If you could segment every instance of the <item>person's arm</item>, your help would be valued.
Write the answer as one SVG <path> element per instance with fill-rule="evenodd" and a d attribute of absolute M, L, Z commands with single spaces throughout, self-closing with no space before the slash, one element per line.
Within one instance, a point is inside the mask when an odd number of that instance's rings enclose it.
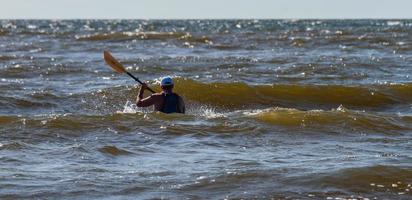
<path fill-rule="evenodd" d="M 183 100 L 184 99 L 179 96 L 179 100 L 178 107 L 180 112 L 184 114 L 185 112 L 185 104 Z"/>
<path fill-rule="evenodd" d="M 148 96 L 150 97 L 143 98 L 144 90 L 146 90 L 148 87 L 146 83 L 143 83 L 142 86 L 141 86 L 137 97 L 136 104 L 139 107 L 147 107 L 153 105 L 155 102 L 155 100 L 153 96 Z"/>

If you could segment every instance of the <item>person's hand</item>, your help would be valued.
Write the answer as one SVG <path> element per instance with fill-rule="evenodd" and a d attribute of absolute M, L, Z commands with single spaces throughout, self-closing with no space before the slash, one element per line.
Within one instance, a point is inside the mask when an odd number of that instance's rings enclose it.
<path fill-rule="evenodd" d="M 141 86 L 139 90 L 138 98 L 141 99 L 143 98 L 143 94 L 146 89 L 148 89 L 148 88 L 147 84 L 143 82 L 141 85 Z"/>
<path fill-rule="evenodd" d="M 147 84 L 143 82 L 141 85 L 141 90 L 145 90 L 149 87 L 148 86 Z"/>

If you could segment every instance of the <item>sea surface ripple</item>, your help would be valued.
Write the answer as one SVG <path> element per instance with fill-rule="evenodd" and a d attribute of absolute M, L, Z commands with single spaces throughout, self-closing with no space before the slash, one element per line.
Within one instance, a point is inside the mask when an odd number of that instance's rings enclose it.
<path fill-rule="evenodd" d="M 0 199 L 282 199 L 412 199 L 412 180 L 412 20 L 0 20 Z M 154 113 L 149 109 L 137 108 L 134 104 L 138 87 L 132 79 L 114 72 L 102 60 L 102 50 L 108 50 L 125 65 L 128 71 L 147 82 L 159 92 L 159 79 L 166 75 L 173 76 L 176 82 L 176 91 L 186 100 L 187 115 Z"/>

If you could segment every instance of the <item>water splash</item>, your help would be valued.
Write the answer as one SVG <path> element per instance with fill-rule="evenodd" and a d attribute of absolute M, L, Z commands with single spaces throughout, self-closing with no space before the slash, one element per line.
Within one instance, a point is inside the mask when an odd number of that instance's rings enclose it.
<path fill-rule="evenodd" d="M 212 119 L 216 118 L 220 118 L 227 117 L 226 113 L 218 112 L 215 107 L 204 105 L 201 106 L 195 106 L 191 107 L 187 114 L 200 117 L 201 118 Z"/>
<path fill-rule="evenodd" d="M 153 112 L 151 108 L 151 107 L 144 108 L 138 107 L 137 106 L 135 103 L 129 100 L 127 100 L 124 106 L 122 111 L 118 111 L 115 113 L 124 114 L 128 114 L 143 113 L 145 114 Z"/>
<path fill-rule="evenodd" d="M 124 111 L 119 111 L 116 113 L 135 113 L 139 112 L 140 109 L 136 106 L 137 105 L 128 100 L 125 104 L 123 110 Z"/>

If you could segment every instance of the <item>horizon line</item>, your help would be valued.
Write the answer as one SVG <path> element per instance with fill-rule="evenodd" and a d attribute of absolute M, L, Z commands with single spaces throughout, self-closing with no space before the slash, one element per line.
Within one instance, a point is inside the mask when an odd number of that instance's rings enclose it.
<path fill-rule="evenodd" d="M 412 18 L 405 18 L 377 17 L 362 17 L 356 18 L 358 17 L 350 18 L 321 18 L 323 17 L 318 18 L 314 17 L 300 18 L 294 18 L 290 17 L 286 18 L 235 18 L 237 17 L 231 18 L 91 18 L 86 17 L 84 18 L 40 18 L 34 17 L 36 18 L 0 18 L 0 20 L 412 20 Z"/>

